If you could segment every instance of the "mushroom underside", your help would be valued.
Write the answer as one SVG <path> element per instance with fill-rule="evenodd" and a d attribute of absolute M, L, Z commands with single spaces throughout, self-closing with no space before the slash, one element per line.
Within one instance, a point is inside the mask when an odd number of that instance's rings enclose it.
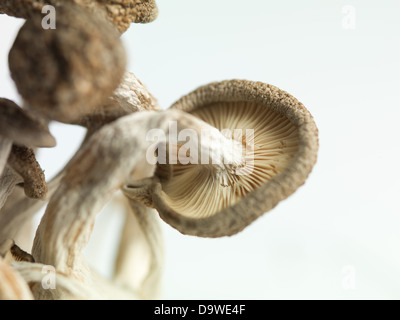
<path fill-rule="evenodd" d="M 181 215 L 189 218 L 200 219 L 211 217 L 220 211 L 235 204 L 251 192 L 272 179 L 287 168 L 299 148 L 299 135 L 297 127 L 287 118 L 267 106 L 255 102 L 237 101 L 235 102 L 217 102 L 195 109 L 191 113 L 218 129 L 228 138 L 238 141 L 241 145 L 241 149 L 243 162 L 238 165 L 234 163 L 225 164 L 222 170 L 215 170 L 215 166 L 208 164 L 183 164 L 178 160 L 177 164 L 167 164 L 169 175 L 160 174 L 162 190 L 161 196 L 166 205 Z M 158 172 L 162 173 L 166 171 L 165 165 L 160 165 Z"/>

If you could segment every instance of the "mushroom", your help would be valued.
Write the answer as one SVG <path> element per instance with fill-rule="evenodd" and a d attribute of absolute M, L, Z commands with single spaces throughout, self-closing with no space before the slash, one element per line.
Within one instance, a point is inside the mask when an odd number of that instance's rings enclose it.
<path fill-rule="evenodd" d="M 89 113 L 99 105 L 103 104 L 118 86 L 125 72 L 126 54 L 118 33 L 112 25 L 102 16 L 70 3 L 65 3 L 57 8 L 57 30 L 45 30 L 42 26 L 42 15 L 35 15 L 28 19 L 22 27 L 9 54 L 9 65 L 12 77 L 20 94 L 24 98 L 25 105 L 48 119 L 68 123 Z"/>
<path fill-rule="evenodd" d="M 41 147 L 51 147 L 55 146 L 56 142 L 54 138 L 50 133 L 47 126 L 36 120 L 25 110 L 21 108 L 12 101 L 7 99 L 2 98 L 0 101 L 0 185 L 2 188 L 0 194 L 0 209 L 3 206 L 7 198 L 14 188 L 16 184 L 23 182 L 27 197 L 43 199 L 46 194 L 47 188 L 43 172 L 36 160 L 33 149 L 24 146 Z M 21 181 L 20 175 L 25 180 Z"/>
<path fill-rule="evenodd" d="M 83 148 L 91 135 L 103 126 L 121 117 L 131 113 L 149 110 L 159 110 L 157 101 L 153 96 L 135 75 L 130 72 L 126 72 L 121 83 L 111 96 L 108 103 L 98 107 L 89 114 L 82 116 L 83 117 L 74 123 L 86 127 L 88 130 L 86 137 L 79 150 Z M 0 177 L 0 207 L 1 211 L 0 218 L 0 242 L 10 238 L 15 238 L 25 221 L 31 221 L 34 214 L 42 208 L 46 203 L 43 198 L 39 199 L 26 198 L 25 194 L 18 189 L 13 190 L 16 184 L 23 182 L 18 174 L 8 166 L 4 177 Z M 65 170 L 63 168 L 48 184 L 48 191 L 46 197 L 47 201 L 52 195 L 57 188 Z M 32 139 L 32 134 L 30 134 L 28 139 Z M 25 126 L 29 128 L 26 122 Z M 26 136 L 21 134 L 22 138 Z M 8 195 L 13 192 L 9 198 Z M 7 202 L 4 203 L 7 198 Z"/>
<path fill-rule="evenodd" d="M 18 145 L 23 145 L 33 147 L 54 147 L 56 143 L 55 139 L 50 133 L 47 126 L 36 120 L 26 111 L 18 106 L 17 104 L 10 100 L 4 98 L 0 98 L 0 136 L 2 139 L 0 143 L 6 139 Z M 11 143 L 8 148 L 11 150 Z M 4 150 L 4 146 L 0 149 Z"/>
<path fill-rule="evenodd" d="M 254 130 L 254 134 L 244 139 L 245 134 L 225 130 L 228 137 L 242 145 L 237 152 L 238 161 L 229 163 L 221 169 L 209 164 L 184 164 L 179 161 L 175 164 L 159 164 L 152 182 L 145 181 L 141 187 L 137 185 L 125 185 L 124 192 L 130 197 L 148 204 L 152 201 L 151 205 L 156 208 L 163 220 L 184 234 L 206 237 L 232 236 L 242 230 L 257 218 L 273 208 L 282 200 L 289 196 L 304 183 L 317 159 L 318 141 L 318 131 L 311 115 L 302 104 L 292 96 L 276 87 L 258 82 L 234 80 L 209 84 L 198 89 L 176 102 L 171 108 L 188 112 L 220 130 L 227 129 Z"/>
<path fill-rule="evenodd" d="M 0 207 L 1 211 L 0 218 L 0 242 L 4 241 L 9 238 L 14 238 L 17 234 L 16 230 L 20 230 L 23 225 L 26 225 L 25 220 L 17 219 L 18 215 L 17 211 L 13 209 L 9 210 L 3 207 L 8 203 L 9 196 L 15 193 L 20 194 L 20 200 L 17 207 L 26 199 L 29 201 L 42 200 L 46 197 L 47 189 L 47 184 L 42 170 L 35 157 L 34 151 L 31 147 L 52 147 L 56 145 L 56 140 L 50 133 L 47 125 L 37 120 L 26 110 L 21 108 L 11 100 L 0 98 Z M 13 221 L 18 220 L 18 222 L 12 225 L 8 225 L 8 220 Z M 20 188 L 14 188 L 18 185 L 24 186 L 24 190 Z M 41 203 L 44 201 L 37 201 Z"/>
<path fill-rule="evenodd" d="M 13 260 L 13 256 L 11 250 L 11 248 L 15 245 L 14 241 L 10 239 L 6 239 L 6 240 L 0 242 L 0 258 L 4 260 L 3 261 L 7 263 Z"/>
<path fill-rule="evenodd" d="M 53 266 L 57 271 L 87 286 L 97 285 L 97 281 L 83 257 L 82 252 L 89 240 L 97 214 L 104 205 L 111 199 L 112 195 L 130 180 L 135 179 L 144 175 L 151 176 L 156 166 L 146 161 L 146 151 L 151 147 L 151 143 L 146 140 L 146 133 L 153 128 L 159 128 L 167 133 L 170 121 L 178 121 L 179 129 L 193 128 L 200 134 L 201 129 L 211 127 L 199 119 L 189 114 L 176 110 L 152 111 L 135 113 L 124 117 L 109 124 L 94 133 L 68 164 L 63 177 L 57 189 L 51 198 L 37 230 L 31 253 L 37 262 Z M 155 245 L 159 241 L 157 236 L 149 234 L 146 240 L 151 248 L 153 256 L 148 276 L 141 285 L 146 295 L 150 293 L 148 283 L 154 283 L 159 277 L 159 264 L 155 258 L 158 250 Z M 42 293 L 56 297 L 64 296 L 59 290 L 45 293 L 38 287 L 34 297 L 42 297 Z M 154 225 L 149 225 L 149 220 L 143 220 L 144 225 L 140 228 L 149 232 L 154 232 Z M 220 148 L 220 144 L 211 148 L 212 153 Z M 120 254 L 120 261 L 126 260 Z M 145 211 L 136 213 L 143 216 Z M 208 145 L 202 144 L 200 149 L 204 148 Z M 135 210 L 143 210 L 139 208 L 131 208 Z"/>
<path fill-rule="evenodd" d="M 23 251 L 17 246 L 15 244 L 13 240 L 7 239 L 7 240 L 0 242 L 0 300 L 32 300 L 33 298 L 30 290 L 27 284 L 24 280 L 9 264 L 13 261 L 27 261 L 32 262 L 30 255 Z"/>
<path fill-rule="evenodd" d="M 23 131 L 5 128 L 4 135 L 0 128 L 0 283 L 0 297 L 32 298 L 27 283 L 35 298 L 152 298 L 159 289 L 162 261 L 162 248 L 156 213 L 145 206 L 157 209 L 162 219 L 183 233 L 205 237 L 234 235 L 296 190 L 306 180 L 316 160 L 318 145 L 317 129 L 309 112 L 293 97 L 275 87 L 260 83 L 234 80 L 204 86 L 178 101 L 171 110 L 159 111 L 155 100 L 133 75 L 126 73 L 122 83 L 126 59 L 119 35 L 133 22 L 149 22 L 158 15 L 154 0 L 0 0 L 0 12 L 28 19 L 20 31 L 9 55 L 10 70 L 26 109 L 33 111 L 46 122 L 52 120 L 83 125 L 88 129 L 86 138 L 78 152 L 47 188 L 43 173 L 34 156 L 37 138 L 19 136 Z M 113 280 L 108 280 L 95 273 L 84 260 L 83 251 L 91 235 L 97 214 L 117 190 L 122 188 L 129 201 L 131 213 L 123 230 Z M 193 128 L 196 134 L 209 130 L 196 149 L 188 148 L 185 139 L 170 140 L 162 139 L 157 143 L 167 143 L 170 163 L 149 163 L 145 157 L 154 150 L 144 134 L 153 128 L 159 128 L 170 135 L 170 121 L 177 122 L 179 129 Z M 36 233 L 31 255 L 20 249 L 10 238 L 41 204 L 37 199 L 51 198 Z M 131 274 L 138 255 L 135 247 L 140 239 L 148 247 L 147 272 L 139 279 Z M 57 12 L 57 30 L 42 30 L 42 10 L 46 4 L 55 5 Z M 48 290 L 41 286 L 45 266 L 50 264 L 56 271 L 57 289 Z M 207 163 L 175 162 L 170 158 L 176 151 L 192 160 L 196 150 Z M 19 188 L 5 201 L 22 176 L 25 193 L 36 200 L 27 199 Z M 11 270 L 6 259 L 15 259 Z M 147 111 L 131 115 L 135 111 Z M 132 237 L 132 229 L 138 233 Z"/>
<path fill-rule="evenodd" d="M 74 3 L 93 12 L 100 13 L 104 15 L 121 33 L 125 32 L 129 27 L 131 23 L 146 23 L 151 22 L 157 18 L 158 14 L 158 9 L 155 0 L 112 0 L 108 1 L 100 0 L 24 0 L 0 0 L 0 13 L 4 13 L 11 16 L 28 19 L 29 18 L 36 14 L 41 14 L 44 6 L 49 4 L 57 7 L 65 3 Z"/>

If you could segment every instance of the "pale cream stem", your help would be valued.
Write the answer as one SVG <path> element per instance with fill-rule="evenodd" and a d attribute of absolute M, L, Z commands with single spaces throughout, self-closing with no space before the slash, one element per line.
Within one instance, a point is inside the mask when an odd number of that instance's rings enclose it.
<path fill-rule="evenodd" d="M 12 140 L 2 136 L 0 136 L 0 175 L 2 174 L 5 167 L 7 163 L 8 158 L 11 150 L 12 144 Z"/>
<path fill-rule="evenodd" d="M 33 217 L 41 208 L 45 206 L 59 185 L 65 169 L 65 166 L 48 184 L 48 193 L 45 200 L 33 199 L 27 198 L 22 188 L 14 189 L 15 184 L 23 181 L 16 175 L 7 174 L 7 179 L 1 177 L 0 184 L 2 187 L 0 197 L 0 242 L 10 238 L 16 238 L 23 224 L 27 223 L 31 223 Z M 130 72 L 126 72 L 123 80 L 110 99 L 115 101 L 114 110 L 113 112 L 117 114 L 119 109 L 127 113 L 159 109 L 157 101 L 148 90 L 134 74 Z M 6 164 L 11 149 L 12 141 L 4 137 L 0 136 L 0 173 L 2 166 L 3 157 Z M 96 130 L 89 129 L 77 152 L 83 147 L 93 133 L 105 124 L 101 121 L 95 124 Z M 9 181 L 11 177 L 18 180 L 18 182 Z M 19 244 L 26 250 L 31 249 Z M 35 119 L 38 119 L 38 114 L 35 114 Z M 39 119 L 41 122 L 46 121 L 43 119 Z M 9 186 L 5 189 L 5 183 Z M 42 124 L 47 126 L 47 122 Z M 24 107 L 29 109 L 29 106 Z"/>
<path fill-rule="evenodd" d="M 0 257 L 0 300 L 33 300 L 33 297 L 29 288 L 27 284 L 21 276 L 7 263 Z"/>
<path fill-rule="evenodd" d="M 128 199 L 130 210 L 126 212 L 126 218 L 122 233 L 119 249 L 115 265 L 114 282 L 119 286 L 129 288 L 136 293 L 143 299 L 156 299 L 160 297 L 162 273 L 164 258 L 164 248 L 161 229 L 159 223 L 159 218 L 157 212 L 132 199 Z"/>
<path fill-rule="evenodd" d="M 147 131 L 156 127 L 167 133 L 170 121 L 178 121 L 178 130 L 185 128 L 194 128 L 200 135 L 202 127 L 211 127 L 193 116 L 177 110 L 171 110 L 162 112 L 147 111 L 127 116 L 104 127 L 95 133 L 71 161 L 59 186 L 49 203 L 37 231 L 32 252 L 34 257 L 37 262 L 54 266 L 60 272 L 72 276 L 81 281 L 90 283 L 90 272 L 83 258 L 82 253 L 90 237 L 97 213 L 111 199 L 112 195 L 128 181 L 136 177 L 131 177 L 131 173 L 139 166 L 146 171 L 152 172 L 155 168 L 145 160 L 146 150 L 153 143 L 145 140 Z M 212 146 L 220 149 L 220 146 Z"/>
<path fill-rule="evenodd" d="M 8 166 L 6 166 L 2 173 L 1 175 L 0 173 L 0 211 L 6 202 L 8 200 L 7 199 L 14 189 L 17 184 L 23 182 L 23 180 L 13 169 Z M 1 223 L 1 219 L 2 215 L 0 215 L 0 242 L 3 240 L 1 236 L 1 232 L 4 227 Z"/>

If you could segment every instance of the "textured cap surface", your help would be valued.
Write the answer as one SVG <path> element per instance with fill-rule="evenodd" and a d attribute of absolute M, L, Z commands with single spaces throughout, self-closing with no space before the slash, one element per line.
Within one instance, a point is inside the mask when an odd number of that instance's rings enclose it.
<path fill-rule="evenodd" d="M 46 30 L 42 28 L 40 16 L 36 16 L 25 23 L 19 33 L 9 55 L 9 63 L 11 75 L 15 82 L 19 92 L 29 106 L 51 119 L 67 123 L 88 113 L 107 99 L 119 84 L 125 71 L 126 61 L 125 50 L 115 29 L 102 17 L 74 5 L 65 5 L 57 9 L 57 28 L 53 30 Z"/>
<path fill-rule="evenodd" d="M 97 13 L 102 13 L 109 21 L 113 23 L 120 33 L 125 32 L 129 27 L 131 23 L 146 23 L 151 22 L 157 18 L 158 14 L 158 9 L 155 0 L 0 0 L 0 13 L 4 13 L 11 16 L 28 19 L 37 14 L 41 14 L 44 6 L 48 4 L 58 6 L 67 3 L 73 3 Z"/>
<path fill-rule="evenodd" d="M 34 147 L 54 147 L 56 143 L 55 139 L 50 133 L 47 127 L 37 121 L 12 101 L 0 98 L 0 135 L 6 137 L 19 145 L 24 145 Z"/>
<path fill-rule="evenodd" d="M 210 109 L 214 110 L 222 107 L 227 104 L 236 110 L 240 110 L 240 121 L 267 117 L 263 125 L 268 129 L 269 124 L 272 129 L 271 134 L 262 140 L 257 140 L 258 132 L 263 132 L 263 126 L 255 130 L 255 149 L 259 148 L 262 152 L 256 154 L 255 169 L 259 166 L 266 168 L 265 162 L 257 162 L 257 157 L 266 158 L 269 162 L 274 156 L 268 156 L 270 145 L 268 139 L 276 137 L 281 140 L 281 146 L 273 146 L 274 154 L 279 153 L 283 155 L 288 151 L 292 154 L 280 168 L 274 168 L 276 172 L 270 175 L 253 174 L 254 180 L 260 180 L 246 185 L 247 189 L 232 201 L 231 193 L 222 193 L 214 200 L 199 197 L 194 201 L 190 213 L 178 210 L 191 208 L 186 204 L 190 195 L 186 194 L 185 199 L 179 199 L 176 195 L 175 189 L 180 189 L 179 185 L 170 187 L 171 181 L 178 178 L 182 169 L 180 165 L 177 177 L 173 176 L 161 183 L 155 182 L 153 189 L 153 205 L 159 211 L 161 218 L 184 234 L 194 235 L 204 237 L 216 237 L 232 235 L 240 231 L 264 213 L 272 209 L 282 200 L 288 197 L 300 186 L 304 183 L 317 159 L 318 143 L 318 131 L 311 115 L 299 101 L 284 91 L 273 86 L 258 82 L 239 80 L 231 80 L 212 84 L 201 87 L 178 101 L 171 107 L 195 114 L 203 115 L 202 120 L 207 121 L 203 110 Z M 204 193 L 206 189 L 213 188 L 213 184 L 218 183 L 216 179 L 208 179 L 206 184 L 199 183 L 197 179 L 192 179 L 186 183 L 186 189 L 196 189 L 190 187 L 197 184 L 200 194 Z M 211 214 L 203 214 L 199 207 L 206 211 L 213 203 L 204 206 L 203 202 L 218 202 L 220 197 L 226 197 L 223 206 Z M 230 117 L 231 113 L 222 111 L 222 117 Z M 217 124 L 220 119 L 210 119 L 209 122 Z M 187 201 L 182 204 L 175 204 L 180 201 Z M 262 141 L 262 148 L 258 141 Z"/>

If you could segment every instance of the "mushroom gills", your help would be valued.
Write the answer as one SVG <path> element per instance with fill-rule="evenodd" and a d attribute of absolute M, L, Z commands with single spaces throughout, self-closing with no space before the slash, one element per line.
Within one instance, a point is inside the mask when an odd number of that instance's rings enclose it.
<path fill-rule="evenodd" d="M 226 134 L 226 129 L 230 130 L 230 138 L 242 142 L 242 155 L 246 163 L 234 163 L 225 165 L 223 171 L 210 164 L 183 164 L 159 165 L 157 172 L 159 172 L 162 188 L 162 195 L 167 205 L 177 212 L 184 216 L 196 219 L 200 219 L 210 217 L 223 209 L 233 205 L 254 190 L 272 179 L 287 168 L 299 148 L 299 137 L 297 127 L 290 120 L 268 107 L 252 102 L 238 101 L 234 102 L 220 102 L 211 104 L 195 109 L 191 113 Z M 253 130 L 253 135 L 248 135 L 246 130 Z"/>

